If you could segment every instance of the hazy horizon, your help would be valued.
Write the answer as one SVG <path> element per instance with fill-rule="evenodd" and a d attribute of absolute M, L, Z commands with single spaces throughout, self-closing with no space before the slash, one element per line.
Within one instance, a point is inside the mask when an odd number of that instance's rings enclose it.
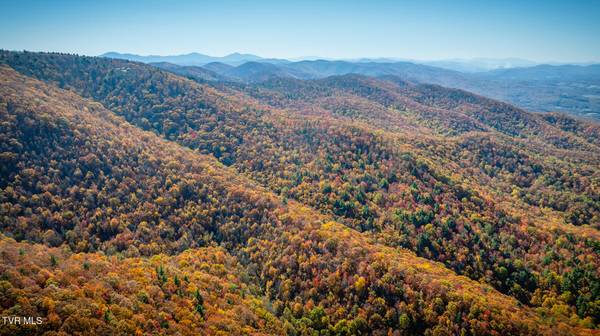
<path fill-rule="evenodd" d="M 130 1 L 110 1 L 99 3 L 83 3 L 75 1 L 63 0 L 51 2 L 37 1 L 8 2 L 3 5 L 4 18 L 0 22 L 0 48 L 12 50 L 51 51 L 91 55 L 98 55 L 111 51 L 144 55 L 173 55 L 197 52 L 209 55 L 225 55 L 237 52 L 254 54 L 262 57 L 291 59 L 313 57 L 336 59 L 377 58 L 394 58 L 425 61 L 490 58 L 495 59 L 516 58 L 542 63 L 600 63 L 600 45 L 596 39 L 600 32 L 600 3 L 591 1 L 568 3 L 560 1 L 532 1 L 525 3 L 462 1 L 455 2 L 433 1 L 414 3 L 383 1 L 364 3 L 348 1 L 284 3 L 269 1 L 252 4 L 239 1 L 197 2 L 183 0 L 167 3 L 148 1 L 141 3 Z"/>
<path fill-rule="evenodd" d="M 106 50 L 108 51 L 94 55 L 80 54 L 87 56 L 102 56 L 111 53 L 116 53 L 124 55 L 129 54 L 144 57 L 166 57 L 181 56 L 195 54 L 199 54 L 210 57 L 221 58 L 237 54 L 257 56 L 264 59 L 279 59 L 292 61 L 309 59 L 320 60 L 360 60 L 364 59 L 369 60 L 380 60 L 409 61 L 433 62 L 452 61 L 491 61 L 514 60 L 530 62 L 541 64 L 546 63 L 551 64 L 555 63 L 566 64 L 595 64 L 600 63 L 600 60 L 594 61 L 570 61 L 542 60 L 528 59 L 514 56 L 500 57 L 476 57 L 464 58 L 456 57 L 432 59 L 423 59 L 409 58 L 398 56 L 382 56 L 372 55 L 353 57 L 328 57 L 316 55 L 297 56 L 287 57 L 277 57 L 266 55 L 262 55 L 251 52 L 242 52 L 236 51 L 224 54 L 217 54 L 201 51 L 191 51 L 174 54 L 144 54 L 135 52 L 114 50 Z M 42 52 L 45 50 L 25 50 L 23 51 Z"/>
<path fill-rule="evenodd" d="M 133 55 L 143 57 L 170 57 L 197 54 L 217 58 L 221 58 L 237 54 L 257 56 L 263 59 L 278 59 L 290 61 L 317 60 L 344 61 L 369 60 L 388 60 L 400 62 L 421 62 L 425 63 L 446 62 L 450 62 L 505 61 L 511 60 L 516 61 L 530 62 L 537 65 L 593 65 L 600 64 L 600 60 L 576 61 L 540 60 L 530 59 L 512 56 L 502 57 L 479 57 L 463 58 L 457 57 L 433 59 L 424 59 L 408 58 L 397 56 L 368 56 L 346 57 L 329 57 L 314 55 L 305 56 L 277 57 L 259 54 L 251 52 L 242 52 L 236 51 L 224 54 L 216 54 L 208 52 L 198 51 L 192 51 L 179 53 L 165 54 L 146 54 L 129 51 L 109 50 L 96 54 L 90 54 L 75 52 L 57 50 L 33 49 L 11 49 L 0 47 L 2 49 L 19 52 L 23 51 L 28 52 L 53 52 L 95 57 L 100 57 L 111 53 L 115 53 L 123 55 Z"/>

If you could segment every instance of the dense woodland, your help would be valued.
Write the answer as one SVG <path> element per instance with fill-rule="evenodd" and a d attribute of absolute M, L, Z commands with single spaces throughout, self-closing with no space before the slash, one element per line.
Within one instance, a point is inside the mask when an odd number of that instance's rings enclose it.
<path fill-rule="evenodd" d="M 462 91 L 403 82 L 395 78 L 376 79 L 353 75 L 308 81 L 277 78 L 254 84 L 195 82 L 147 65 L 132 62 L 58 54 L 0 52 L 1 71 L 0 212 L 2 232 L 2 310 L 35 310 L 54 322 L 48 330 L 72 333 L 74 325 L 84 323 L 99 332 L 182 333 L 311 334 L 486 334 L 593 333 L 600 322 L 600 146 L 600 126 L 557 114 L 538 115 Z M 86 278 L 106 288 L 106 294 L 86 297 Z M 148 303 L 140 291 L 158 291 L 163 301 Z M 74 293 L 69 301 L 59 299 L 69 287 Z M 50 296 L 55 303 L 52 311 L 41 303 Z M 128 304 L 117 304 L 126 311 L 113 312 L 116 298 Z M 44 279 L 36 278 L 34 269 L 50 274 Z M 31 249 L 39 251 L 32 259 L 22 257 Z M 230 296 L 225 303 L 220 296 L 225 287 Z M 133 267 L 137 273 L 135 280 L 126 276 Z"/>

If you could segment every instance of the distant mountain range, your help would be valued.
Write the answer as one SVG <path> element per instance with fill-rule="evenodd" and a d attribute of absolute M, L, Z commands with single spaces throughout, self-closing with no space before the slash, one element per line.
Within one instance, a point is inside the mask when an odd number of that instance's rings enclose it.
<path fill-rule="evenodd" d="M 199 53 L 192 53 L 179 55 L 165 56 L 153 55 L 143 56 L 134 54 L 113 52 L 108 52 L 99 56 L 109 58 L 122 59 L 147 63 L 151 63 L 166 62 L 186 66 L 199 66 L 214 62 L 219 62 L 231 65 L 240 65 L 247 62 L 257 61 L 261 61 L 273 63 L 279 63 L 290 62 L 282 59 L 274 59 L 264 58 L 250 54 L 234 53 L 221 57 L 211 56 Z"/>
<path fill-rule="evenodd" d="M 294 62 L 287 62 L 273 63 L 263 59 L 258 61 L 251 61 L 235 66 L 225 62 L 212 62 L 200 67 L 196 66 L 183 66 L 166 62 L 151 62 L 150 64 L 178 74 L 198 79 L 211 80 L 210 76 L 196 74 L 194 68 L 200 68 L 211 71 L 230 81 L 255 82 L 260 82 L 274 76 L 301 79 L 315 79 L 348 74 L 358 74 L 376 77 L 390 75 L 397 76 L 409 81 L 450 85 L 460 82 L 467 81 L 469 77 L 459 72 L 436 67 L 408 62 L 356 62 L 337 60 L 306 60 Z"/>
<path fill-rule="evenodd" d="M 166 62 L 186 66 L 202 66 L 214 62 L 218 62 L 235 66 L 248 62 L 264 62 L 278 64 L 305 61 L 315 61 L 319 60 L 330 61 L 342 61 L 354 63 L 387 63 L 408 62 L 418 64 L 428 65 L 455 71 L 471 73 L 492 71 L 492 70 L 516 68 L 531 67 L 544 64 L 553 65 L 590 65 L 594 62 L 582 63 L 548 62 L 543 63 L 525 59 L 517 58 L 483 58 L 461 59 L 422 60 L 406 58 L 389 57 L 337 59 L 315 56 L 300 57 L 287 59 L 277 58 L 264 58 L 253 54 L 243 53 L 233 53 L 222 57 L 216 56 L 211 56 L 195 52 L 186 54 L 160 56 L 162 55 L 149 55 L 145 56 L 128 53 L 108 52 L 99 56 L 105 57 L 135 61 L 146 63 L 151 63 Z"/>
<path fill-rule="evenodd" d="M 220 81 L 250 83 L 259 83 L 275 77 L 308 80 L 348 74 L 357 74 L 375 77 L 393 76 L 409 82 L 433 84 L 462 89 L 511 103 L 528 110 L 538 112 L 559 111 L 600 120 L 600 64 L 585 65 L 565 64 L 538 64 L 532 61 L 517 58 L 497 59 L 487 59 L 483 58 L 468 60 L 461 59 L 434 61 L 411 61 L 394 58 L 366 58 L 347 60 L 318 59 L 310 57 L 293 61 L 284 59 L 264 58 L 251 54 L 234 53 L 223 57 L 215 57 L 198 53 L 170 56 L 146 56 L 108 52 L 101 57 L 131 60 L 150 64 L 168 71 L 199 81 Z"/>
<path fill-rule="evenodd" d="M 478 72 L 482 72 L 500 69 L 504 69 L 522 67 L 529 67 L 539 65 L 540 63 L 528 60 L 516 58 L 493 59 L 489 58 L 477 58 L 473 59 L 453 59 L 433 61 L 418 62 L 420 63 L 456 71 L 473 73 Z"/>

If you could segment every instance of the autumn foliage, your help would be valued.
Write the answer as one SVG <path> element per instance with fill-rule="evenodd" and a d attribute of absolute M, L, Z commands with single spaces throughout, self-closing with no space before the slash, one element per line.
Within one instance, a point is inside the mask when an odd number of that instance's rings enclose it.
<path fill-rule="evenodd" d="M 42 314 L 49 322 L 32 331 L 71 334 L 91 330 L 102 333 L 355 335 L 359 334 L 436 335 L 593 334 L 600 320 L 599 240 L 600 210 L 600 127 L 561 115 L 536 115 L 459 90 L 351 75 L 312 81 L 274 79 L 252 85 L 197 83 L 149 66 L 131 62 L 57 54 L 0 52 L 0 71 L 0 171 L 1 283 L 2 314 Z M 1 330 L 6 335 L 18 329 Z"/>

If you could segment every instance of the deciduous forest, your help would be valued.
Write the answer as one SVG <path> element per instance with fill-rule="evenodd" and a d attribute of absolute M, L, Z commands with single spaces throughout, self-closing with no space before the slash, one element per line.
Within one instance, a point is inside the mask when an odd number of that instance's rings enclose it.
<path fill-rule="evenodd" d="M 43 316 L 44 325 L 0 327 L 0 335 L 166 335 L 600 335 L 600 124 L 559 113 L 534 113 L 462 90 L 409 81 L 393 76 L 344 75 L 313 79 L 267 76 L 256 82 L 212 80 L 132 61 L 69 54 L 0 51 L 0 309 L 2 315 Z"/>

